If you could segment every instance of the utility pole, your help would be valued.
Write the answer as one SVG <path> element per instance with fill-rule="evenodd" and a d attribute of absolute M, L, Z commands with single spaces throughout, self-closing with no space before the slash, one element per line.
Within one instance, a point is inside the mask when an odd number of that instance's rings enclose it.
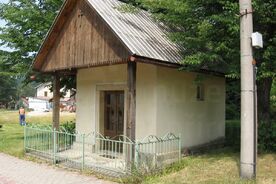
<path fill-rule="evenodd" d="M 253 15 L 252 4 L 251 0 L 239 0 L 240 10 L 240 33 L 241 55 L 241 64 L 240 62 L 241 70 L 241 140 L 240 163 L 240 177 L 247 179 L 252 179 L 256 177 L 256 130 L 255 119 L 256 119 L 254 107 L 255 101 L 255 86 L 254 73 L 255 67 L 253 59 L 253 50 L 252 46 L 251 37 L 253 30 Z"/>

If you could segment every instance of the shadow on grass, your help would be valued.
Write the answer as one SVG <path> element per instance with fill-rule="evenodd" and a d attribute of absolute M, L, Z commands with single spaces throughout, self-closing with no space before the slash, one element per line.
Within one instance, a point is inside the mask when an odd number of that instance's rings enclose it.
<path fill-rule="evenodd" d="M 222 147 L 224 148 L 219 148 L 203 152 L 198 154 L 192 155 L 191 156 L 196 158 L 197 157 L 206 158 L 208 160 L 213 161 L 222 160 L 226 158 L 230 159 L 234 161 L 239 162 L 239 152 L 234 149 L 230 147 Z"/>
<path fill-rule="evenodd" d="M 216 149 L 214 150 L 208 151 L 198 156 L 202 156 L 202 158 L 205 158 L 211 162 L 215 162 L 215 161 L 228 159 L 234 161 L 236 164 L 237 169 L 238 167 L 238 171 L 240 174 L 240 153 L 236 148 L 230 147 L 225 147 L 223 148 Z"/>
<path fill-rule="evenodd" d="M 200 168 L 207 164 L 210 165 L 219 161 L 223 161 L 228 160 L 231 162 L 234 161 L 239 169 L 239 153 L 231 148 L 229 147 L 223 147 L 225 148 L 220 148 L 208 151 L 207 151 L 192 155 L 182 158 L 180 162 L 171 165 L 158 172 L 144 175 L 139 173 L 134 173 L 134 177 L 132 177 L 126 180 L 120 181 L 123 183 L 141 183 L 145 181 L 147 183 L 151 183 L 151 181 L 158 181 L 158 178 L 160 178 L 180 171 L 186 168 L 192 168 L 195 166 Z"/>

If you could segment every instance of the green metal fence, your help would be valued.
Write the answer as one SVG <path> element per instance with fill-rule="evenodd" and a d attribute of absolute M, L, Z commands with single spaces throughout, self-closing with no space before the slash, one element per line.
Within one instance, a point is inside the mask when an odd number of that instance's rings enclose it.
<path fill-rule="evenodd" d="M 162 137 L 153 136 L 153 135 L 148 136 L 141 141 L 137 141 L 136 146 L 136 153 L 137 164 L 140 169 L 144 169 L 145 171 L 149 171 L 162 168 L 163 167 L 169 164 L 171 164 L 181 159 L 181 145 L 180 136 L 181 135 L 177 136 L 171 133 L 169 133 Z"/>
<path fill-rule="evenodd" d="M 102 161 L 97 163 L 93 165 L 97 167 L 96 168 L 102 169 L 106 169 L 118 172 L 127 173 L 131 172 L 131 164 L 135 162 L 134 161 L 132 156 L 134 151 L 135 146 L 134 142 L 129 139 L 128 137 L 124 136 L 123 135 L 111 138 L 107 138 L 100 134 L 101 133 L 96 133 L 95 136 L 95 153 L 94 157 L 97 157 Z"/>
<path fill-rule="evenodd" d="M 137 168 L 146 172 L 162 168 L 167 165 L 180 160 L 181 154 L 181 146 L 180 137 L 170 133 L 162 137 L 149 136 L 140 141 L 133 141 L 125 136 L 119 136 L 112 138 L 108 138 L 98 133 L 84 134 L 74 134 L 61 130 L 58 131 L 48 126 L 36 126 L 31 125 L 25 126 L 24 133 L 24 143 L 25 151 L 29 154 L 49 160 L 55 164 L 60 164 L 70 168 L 85 169 L 89 169 L 113 176 L 119 176 L 127 174 L 130 174 L 133 168 Z"/>
<path fill-rule="evenodd" d="M 41 127 L 35 126 L 29 127 L 25 126 L 24 131 L 24 147 L 26 152 L 35 152 L 40 156 L 48 159 L 49 158 L 53 159 L 54 147 L 54 139 L 53 132 L 51 128 L 46 126 Z"/>

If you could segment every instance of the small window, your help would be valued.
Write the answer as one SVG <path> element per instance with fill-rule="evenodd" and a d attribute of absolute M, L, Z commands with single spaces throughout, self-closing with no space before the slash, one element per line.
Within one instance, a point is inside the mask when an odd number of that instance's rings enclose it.
<path fill-rule="evenodd" d="M 198 101 L 204 101 L 204 86 L 202 84 L 198 84 L 197 87 L 197 92 L 196 97 Z"/>
<path fill-rule="evenodd" d="M 44 97 L 47 97 L 48 95 L 47 91 L 44 91 Z"/>

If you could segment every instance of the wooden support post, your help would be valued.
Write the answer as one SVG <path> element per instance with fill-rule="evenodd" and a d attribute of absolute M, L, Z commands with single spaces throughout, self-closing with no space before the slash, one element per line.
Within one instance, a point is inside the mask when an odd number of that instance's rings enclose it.
<path fill-rule="evenodd" d="M 59 130 L 60 116 L 60 76 L 57 74 L 54 75 L 53 86 L 53 128 L 56 128 L 54 129 Z"/>
<path fill-rule="evenodd" d="M 127 68 L 127 108 L 126 106 L 127 112 L 127 128 L 126 132 L 127 136 L 128 137 L 133 141 L 135 141 L 136 120 L 136 62 L 131 62 L 133 61 L 129 62 L 128 61 Z M 128 167 L 132 168 L 131 167 L 131 166 L 134 162 L 135 158 L 135 145 L 132 145 L 127 148 L 126 159 Z"/>
<path fill-rule="evenodd" d="M 127 135 L 133 142 L 135 139 L 136 119 L 136 62 L 128 62 L 127 69 L 127 90 L 128 88 L 127 95 Z"/>

